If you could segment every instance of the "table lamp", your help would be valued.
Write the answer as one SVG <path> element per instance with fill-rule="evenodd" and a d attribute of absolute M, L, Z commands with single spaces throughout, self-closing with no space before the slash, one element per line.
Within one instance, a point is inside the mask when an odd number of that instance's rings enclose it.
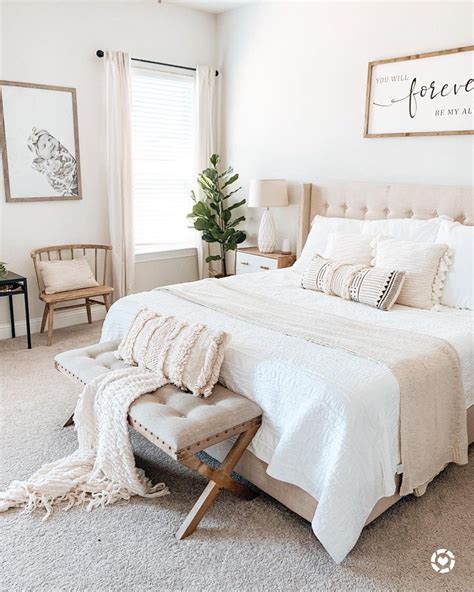
<path fill-rule="evenodd" d="M 269 209 L 271 207 L 282 207 L 288 205 L 288 196 L 287 181 L 280 179 L 255 179 L 250 181 L 248 207 L 261 207 L 266 208 L 263 213 L 260 224 L 258 235 L 258 248 L 261 253 L 270 253 L 274 252 L 276 243 L 276 234 L 274 222 Z"/>

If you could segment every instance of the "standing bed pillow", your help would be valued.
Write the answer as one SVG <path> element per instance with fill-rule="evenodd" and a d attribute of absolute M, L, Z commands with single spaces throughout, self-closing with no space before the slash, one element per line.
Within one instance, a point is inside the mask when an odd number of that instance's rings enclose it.
<path fill-rule="evenodd" d="M 459 222 L 443 221 L 440 227 L 436 242 L 442 244 L 447 244 L 452 252 L 452 262 L 446 278 L 443 293 L 441 299 L 441 304 L 451 307 L 474 310 L 474 287 L 473 283 L 474 261 L 474 227 L 461 224 Z"/>
<path fill-rule="evenodd" d="M 445 278 L 451 259 L 451 252 L 446 244 L 434 244 L 412 241 L 404 241 L 383 237 L 379 237 L 375 242 L 375 257 L 373 262 L 376 267 L 385 268 L 396 268 L 406 272 L 406 278 L 396 303 L 422 309 L 429 309 L 436 308 L 440 303 Z"/>

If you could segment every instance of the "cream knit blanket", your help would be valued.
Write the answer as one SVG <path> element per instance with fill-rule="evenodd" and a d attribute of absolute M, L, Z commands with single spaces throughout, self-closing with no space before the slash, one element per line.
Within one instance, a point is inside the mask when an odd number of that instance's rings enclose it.
<path fill-rule="evenodd" d="M 398 381 L 400 389 L 400 442 L 403 471 L 401 494 L 423 494 L 429 482 L 450 462 L 467 464 L 467 431 L 465 403 L 459 358 L 453 347 L 443 339 L 407 331 L 371 325 L 330 314 L 293 306 L 279 300 L 225 285 L 225 281 L 209 279 L 200 282 L 165 288 L 169 292 L 185 299 L 251 323 L 324 346 L 338 348 L 381 364 L 390 370 Z"/>
<path fill-rule="evenodd" d="M 209 396 L 218 377 L 223 358 L 227 335 L 223 332 L 211 330 L 201 323 L 194 324 L 144 309 L 138 311 L 118 349 L 117 356 L 130 365 L 126 368 L 107 372 L 86 385 L 76 406 L 74 418 L 78 436 L 78 449 L 72 454 L 55 462 L 46 464 L 26 481 L 13 481 L 5 492 L 0 492 L 0 512 L 13 507 L 24 507 L 27 512 L 43 507 L 48 517 L 54 505 L 65 504 L 67 510 L 76 505 L 85 505 L 87 510 L 128 499 L 132 496 L 157 497 L 168 493 L 163 483 L 152 485 L 141 469 L 136 468 L 128 430 L 128 411 L 131 404 L 143 394 L 151 393 L 169 382 L 198 396 Z"/>
<path fill-rule="evenodd" d="M 78 438 L 78 449 L 72 454 L 54 462 L 44 465 L 26 481 L 13 481 L 6 491 L 0 492 L 0 512 L 13 507 L 23 507 L 27 513 L 43 507 L 46 511 L 45 519 L 50 514 L 53 506 L 64 504 L 66 509 L 82 504 L 88 510 L 114 503 L 119 500 L 128 500 L 131 496 L 156 497 L 169 493 L 162 482 L 153 486 L 141 469 L 136 468 L 128 430 L 128 410 L 133 401 L 146 393 L 152 392 L 168 382 L 164 375 L 145 372 L 135 367 L 111 371 L 101 375 L 89 383 L 83 390 L 76 407 L 74 417 Z"/>

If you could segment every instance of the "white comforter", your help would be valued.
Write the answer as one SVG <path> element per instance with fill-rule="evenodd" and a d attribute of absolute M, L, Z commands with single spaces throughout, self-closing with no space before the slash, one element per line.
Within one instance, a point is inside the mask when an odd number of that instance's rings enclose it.
<path fill-rule="evenodd" d="M 102 341 L 121 340 L 137 308 L 142 306 L 225 330 L 232 336 L 221 371 L 220 382 L 229 388 L 256 401 L 264 411 L 264 422 L 249 449 L 268 465 L 268 472 L 272 477 L 298 485 L 318 500 L 318 507 L 312 523 L 313 531 L 335 561 L 341 562 L 356 542 L 373 507 L 381 497 L 393 495 L 395 488 L 394 476 L 399 462 L 399 387 L 392 374 L 378 364 L 343 351 L 324 347 L 247 323 L 158 290 L 134 295 L 122 299 L 113 305 L 104 324 Z M 331 313 L 365 322 L 428 334 L 448 340 L 460 355 L 467 407 L 474 403 L 473 338 L 473 313 L 444 308 L 438 313 L 399 306 L 388 312 L 300 288 L 301 276 L 290 269 L 232 277 L 226 280 L 231 285 L 236 282 L 244 289 L 287 301 L 296 306 L 317 307 Z"/>

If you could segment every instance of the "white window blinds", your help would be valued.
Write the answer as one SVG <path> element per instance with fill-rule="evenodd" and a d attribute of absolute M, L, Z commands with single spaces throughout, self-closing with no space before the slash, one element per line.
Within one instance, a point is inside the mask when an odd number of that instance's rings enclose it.
<path fill-rule="evenodd" d="M 193 180 L 192 159 L 193 103 L 194 77 L 190 76 L 142 68 L 133 68 L 132 87 L 133 186 L 134 192 L 135 241 L 137 253 L 146 252 L 179 246 L 190 246 L 193 242 L 193 231 L 189 229 L 190 223 L 185 217 L 192 207 L 190 195 Z"/>

